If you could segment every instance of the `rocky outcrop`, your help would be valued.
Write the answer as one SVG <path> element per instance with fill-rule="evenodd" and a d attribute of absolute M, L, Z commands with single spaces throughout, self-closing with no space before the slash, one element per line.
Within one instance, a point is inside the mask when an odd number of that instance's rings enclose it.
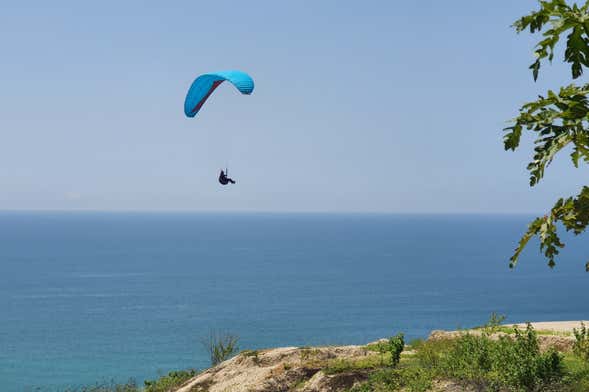
<path fill-rule="evenodd" d="M 300 392 L 335 392 L 347 390 L 354 386 L 356 384 L 366 380 L 367 378 L 367 372 L 358 371 L 331 375 L 326 375 L 322 370 L 313 375 L 305 384 L 300 387 Z"/>
<path fill-rule="evenodd" d="M 177 392 L 283 392 L 296 390 L 302 392 L 333 392 L 347 389 L 357 383 L 366 379 L 367 374 L 363 372 L 343 373 L 328 375 L 321 371 L 329 361 L 338 359 L 351 360 L 360 359 L 379 354 L 368 350 L 363 346 L 335 346 L 331 347 L 301 348 L 291 347 L 254 351 L 246 351 L 200 374 L 180 387 Z"/>

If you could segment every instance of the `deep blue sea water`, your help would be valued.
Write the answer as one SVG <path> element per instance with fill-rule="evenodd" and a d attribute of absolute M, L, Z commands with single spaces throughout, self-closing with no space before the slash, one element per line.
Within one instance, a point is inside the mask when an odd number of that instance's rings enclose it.
<path fill-rule="evenodd" d="M 208 359 L 199 341 L 213 328 L 239 334 L 241 347 L 250 349 L 284 345 L 359 344 L 402 331 L 410 338 L 427 336 L 432 329 L 452 329 L 483 324 L 493 311 L 508 315 L 508 321 L 589 319 L 589 275 L 583 271 L 589 255 L 589 243 L 585 237 L 570 238 L 555 270 L 549 270 L 533 242 L 514 271 L 507 269 L 507 260 L 530 217 L 501 215 L 387 215 L 253 214 L 31 213 L 4 213 L 0 213 L 0 383 L 3 391 L 53 390 L 110 379 L 125 381 L 131 377 L 141 382 L 173 369 L 208 367 Z"/>

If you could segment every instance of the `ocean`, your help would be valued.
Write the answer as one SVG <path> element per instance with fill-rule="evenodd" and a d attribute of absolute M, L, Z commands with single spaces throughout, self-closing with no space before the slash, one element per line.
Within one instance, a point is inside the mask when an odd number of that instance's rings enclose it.
<path fill-rule="evenodd" d="M 241 350 L 267 347 L 365 343 L 403 331 L 408 340 L 426 337 L 432 329 L 451 329 L 482 325 L 493 311 L 507 316 L 509 322 L 588 319 L 589 315 L 589 275 L 583 269 L 589 257 L 589 240 L 565 235 L 567 244 L 554 270 L 548 269 L 533 240 L 515 270 L 508 269 L 508 259 L 531 216 L 513 215 L 263 214 L 2 212 L 0 216 L 0 383 L 3 392 L 53 391 L 110 380 L 125 381 L 132 377 L 140 383 L 174 369 L 205 368 L 210 364 L 201 340 L 214 330 L 238 335 Z"/>

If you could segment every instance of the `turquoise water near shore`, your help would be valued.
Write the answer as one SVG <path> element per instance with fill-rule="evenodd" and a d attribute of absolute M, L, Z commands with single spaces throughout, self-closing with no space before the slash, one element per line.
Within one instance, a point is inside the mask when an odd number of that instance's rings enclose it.
<path fill-rule="evenodd" d="M 112 379 L 125 382 L 130 376 L 141 382 L 173 369 L 208 367 L 208 360 L 200 341 L 213 328 L 239 334 L 241 349 L 291 345 L 344 344 L 363 343 L 401 331 L 410 338 L 426 336 L 432 330 L 481 325 L 493 311 L 509 315 L 507 321 L 588 319 L 589 310 L 588 274 L 583 271 L 589 252 L 589 243 L 584 237 L 570 238 L 554 271 L 549 269 L 532 241 L 516 270 L 507 269 L 507 260 L 531 216 L 516 215 L 209 214 L 157 213 L 4 213 L 0 213 L 0 381 L 3 391 L 50 391 Z"/>

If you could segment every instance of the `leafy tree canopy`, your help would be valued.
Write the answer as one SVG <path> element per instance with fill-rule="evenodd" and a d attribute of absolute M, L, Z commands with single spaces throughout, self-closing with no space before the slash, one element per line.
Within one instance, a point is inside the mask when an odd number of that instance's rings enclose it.
<path fill-rule="evenodd" d="M 510 127 L 505 128 L 504 145 L 506 150 L 514 150 L 519 147 L 521 136 L 524 130 L 533 132 L 535 136 L 535 146 L 532 160 L 527 167 L 530 174 L 530 185 L 534 186 L 543 178 L 545 169 L 552 161 L 556 154 L 568 146 L 572 145 L 571 159 L 574 166 L 578 168 L 580 164 L 589 163 L 589 84 L 578 85 L 574 84 L 559 88 L 558 92 L 550 90 L 543 96 L 539 96 L 537 100 L 524 104 Z M 539 9 L 517 20 L 513 26 L 518 33 L 527 30 L 532 34 L 540 33 L 542 37 L 535 47 L 536 60 L 529 66 L 536 81 L 542 64 L 546 59 L 551 62 L 555 55 L 555 48 L 561 39 L 566 36 L 563 62 L 570 64 L 572 79 L 578 79 L 589 66 L 589 0 L 582 5 L 569 4 L 564 0 L 539 1 Z M 510 268 L 515 266 L 522 251 L 532 237 L 537 236 L 540 241 L 540 249 L 547 259 L 550 267 L 555 266 L 555 259 L 564 245 L 557 233 L 557 223 L 561 223 L 567 231 L 571 231 L 576 235 L 583 233 L 589 224 L 589 187 L 584 186 L 578 195 L 559 199 L 547 214 L 531 222 L 510 259 Z M 589 261 L 585 268 L 589 272 Z"/>

